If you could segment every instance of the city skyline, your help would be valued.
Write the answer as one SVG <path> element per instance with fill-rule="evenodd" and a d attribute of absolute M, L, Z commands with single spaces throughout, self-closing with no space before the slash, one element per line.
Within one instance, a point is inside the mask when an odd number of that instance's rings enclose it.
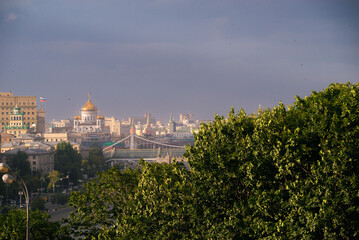
<path fill-rule="evenodd" d="M 141 116 L 148 111 L 161 121 L 169 120 L 170 112 L 177 119 L 180 113 L 192 113 L 196 119 L 207 120 L 213 119 L 214 113 L 226 116 L 232 106 L 238 111 L 241 107 L 248 113 L 255 112 L 260 104 L 263 108 L 277 106 L 280 100 L 287 105 L 293 103 L 296 95 L 303 97 L 311 94 L 311 90 L 320 91 L 333 82 L 357 82 L 359 74 L 359 38 L 357 30 L 359 26 L 359 4 L 354 1 L 266 1 L 262 0 L 248 1 L 192 1 L 188 0 L 116 1 L 63 1 L 16 0 L 1 2 L 0 11 L 0 92 L 12 91 L 16 96 L 37 96 L 39 105 L 39 97 L 45 97 L 48 101 L 42 104 L 46 111 L 46 121 L 73 118 L 87 101 L 87 94 L 91 92 L 93 101 L 101 113 L 121 119 L 131 116 Z"/>

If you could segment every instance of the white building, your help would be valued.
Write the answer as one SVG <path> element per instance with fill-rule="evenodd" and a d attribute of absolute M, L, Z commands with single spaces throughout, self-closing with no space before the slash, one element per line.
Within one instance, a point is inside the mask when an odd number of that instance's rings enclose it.
<path fill-rule="evenodd" d="M 100 133 L 107 132 L 109 131 L 104 129 L 105 123 L 105 119 L 103 115 L 99 115 L 98 112 L 97 107 L 91 102 L 90 97 L 90 93 L 88 96 L 88 100 L 82 108 L 81 111 L 81 115 L 77 116 L 77 114 L 74 118 L 74 125 L 73 132 L 86 133 Z"/>

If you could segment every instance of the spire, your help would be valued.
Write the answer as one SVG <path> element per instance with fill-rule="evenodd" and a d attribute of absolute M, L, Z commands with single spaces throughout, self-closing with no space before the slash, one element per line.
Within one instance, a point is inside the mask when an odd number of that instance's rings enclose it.
<path fill-rule="evenodd" d="M 92 99 L 91 98 L 91 93 L 89 91 L 88 96 L 88 100 Z"/>
<path fill-rule="evenodd" d="M 134 125 L 133 119 L 131 119 L 131 125 L 130 134 L 133 135 L 137 132 L 136 131 Z"/>
<path fill-rule="evenodd" d="M 170 113 L 170 120 L 168 121 L 172 122 L 172 113 Z"/>

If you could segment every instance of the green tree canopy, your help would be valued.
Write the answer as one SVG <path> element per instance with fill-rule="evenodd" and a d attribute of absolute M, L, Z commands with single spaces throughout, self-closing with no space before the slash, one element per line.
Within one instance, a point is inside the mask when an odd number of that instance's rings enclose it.
<path fill-rule="evenodd" d="M 56 240 L 56 239 L 60 240 L 71 239 L 63 230 L 58 222 L 50 222 L 50 217 L 47 213 L 43 213 L 37 210 L 38 211 L 30 211 L 30 233 L 31 239 Z M 10 239 L 12 240 L 25 239 L 26 233 L 26 210 L 13 209 L 6 213 L 0 214 L 0 239 Z"/>
<path fill-rule="evenodd" d="M 314 92 L 303 99 L 297 96 L 294 104 L 286 107 L 282 103 L 271 109 L 261 110 L 256 114 L 247 115 L 243 110 L 236 112 L 232 109 L 227 117 L 216 116 L 212 123 L 202 125 L 195 137 L 195 146 L 187 148 L 186 156 L 189 162 L 190 170 L 186 170 L 181 164 L 175 162 L 171 164 L 148 164 L 141 161 L 139 170 L 122 172 L 114 169 L 104 173 L 86 185 L 82 193 L 73 193 L 70 199 L 70 205 L 76 209 L 70 218 L 69 225 L 74 233 L 85 238 L 154 239 L 356 239 L 359 235 L 359 195 L 358 191 L 359 127 L 359 84 L 333 84 L 321 92 Z"/>
<path fill-rule="evenodd" d="M 7 161 L 6 161 L 9 166 L 11 169 L 13 171 L 22 176 L 30 175 L 31 173 L 30 163 L 28 160 L 28 156 L 24 151 L 20 151 L 20 150 L 14 155 L 12 155 L 8 157 Z"/>
<path fill-rule="evenodd" d="M 60 172 L 63 176 L 67 176 L 69 171 L 69 177 L 72 182 L 76 182 L 79 176 L 80 176 L 81 162 L 82 158 L 80 154 L 74 149 L 73 148 L 71 144 L 67 142 L 62 142 L 57 145 L 57 146 L 54 157 L 54 169 Z"/>
<path fill-rule="evenodd" d="M 282 104 L 272 109 L 261 111 L 256 116 L 246 115 L 243 111 L 236 113 L 232 110 L 227 118 L 216 116 L 214 123 L 203 125 L 196 137 L 195 147 L 189 147 L 187 156 L 190 162 L 195 189 L 195 205 L 199 206 L 193 219 L 200 221 L 195 223 L 206 238 L 214 237 L 256 239 L 268 238 L 279 239 L 349 239 L 358 237 L 359 226 L 358 185 L 359 129 L 359 85 L 343 84 L 333 84 L 321 92 L 312 92 L 312 95 L 303 99 L 296 97 L 296 102 L 287 108 Z M 210 224 L 204 225 L 200 219 L 210 219 Z"/>
<path fill-rule="evenodd" d="M 83 192 L 72 192 L 69 202 L 69 206 L 74 207 L 75 211 L 70 214 L 69 226 L 74 236 L 81 237 L 85 239 L 97 239 L 101 236 L 106 236 L 109 238 L 116 236 L 115 222 L 123 216 L 125 209 L 130 206 L 131 196 L 133 196 L 135 189 L 138 183 L 138 171 L 127 170 L 121 173 L 117 168 L 113 168 L 101 174 L 96 178 L 85 184 Z"/>
<path fill-rule="evenodd" d="M 105 159 L 103 155 L 103 153 L 101 149 L 97 147 L 92 147 L 89 152 L 89 156 L 88 160 L 83 160 L 82 163 L 82 167 L 84 171 L 83 173 L 88 175 L 88 177 L 95 177 L 98 172 L 103 172 L 101 171 L 105 170 Z"/>

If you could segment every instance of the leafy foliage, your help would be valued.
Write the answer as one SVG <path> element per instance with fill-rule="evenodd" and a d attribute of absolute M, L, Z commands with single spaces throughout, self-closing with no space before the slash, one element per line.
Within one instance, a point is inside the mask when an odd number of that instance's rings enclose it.
<path fill-rule="evenodd" d="M 49 221 L 50 216 L 46 213 L 43 213 L 39 211 L 30 211 L 30 233 L 31 239 L 52 239 L 71 239 L 67 235 L 63 233 L 58 222 L 53 222 Z M 12 240 L 25 239 L 26 233 L 26 211 L 24 210 L 13 209 L 8 212 L 0 215 L 0 239 L 10 239 Z"/>
<path fill-rule="evenodd" d="M 45 209 L 45 201 L 42 197 L 38 196 L 37 196 L 33 198 L 32 197 L 31 204 L 31 209 L 33 210 L 37 210 L 44 211 Z"/>
<path fill-rule="evenodd" d="M 84 173 L 88 175 L 88 177 L 95 177 L 98 171 L 99 172 L 103 172 L 101 171 L 105 169 L 105 159 L 104 157 L 101 149 L 97 147 L 91 147 L 89 153 L 89 159 L 87 160 L 82 160 L 82 165 L 84 172 Z"/>
<path fill-rule="evenodd" d="M 70 228 L 75 235 L 87 239 L 95 238 L 104 239 L 243 239 L 354 239 L 359 237 L 359 195 L 358 190 L 359 128 L 359 85 L 346 84 L 333 84 L 321 92 L 312 92 L 311 96 L 304 98 L 296 97 L 296 103 L 287 107 L 281 103 L 272 109 L 261 110 L 255 115 L 246 115 L 243 110 L 236 112 L 232 109 L 227 118 L 216 116 L 212 123 L 202 125 L 195 137 L 195 146 L 187 148 L 186 156 L 192 169 L 187 170 L 180 163 L 164 164 L 148 164 L 141 161 L 139 170 L 122 172 L 117 169 L 111 169 L 86 185 L 82 193 L 73 193 L 70 199 L 70 205 L 76 209 L 72 214 L 69 223 Z"/>
<path fill-rule="evenodd" d="M 55 170 L 54 170 L 52 171 L 51 171 L 47 177 L 49 179 L 49 183 L 47 187 L 49 189 L 50 189 L 54 188 L 56 183 L 60 180 L 60 172 Z"/>
<path fill-rule="evenodd" d="M 54 157 L 54 169 L 60 172 L 63 176 L 67 176 L 69 171 L 69 173 L 70 181 L 75 182 L 77 182 L 77 180 L 80 175 L 81 163 L 82 158 L 80 154 L 74 149 L 73 148 L 71 144 L 67 142 L 62 142 L 57 145 L 57 146 Z"/>
<path fill-rule="evenodd" d="M 17 173 L 21 176 L 30 175 L 31 173 L 30 163 L 28 160 L 28 155 L 23 151 L 19 151 L 14 155 L 12 155 L 8 157 L 7 163 L 11 169 L 13 171 Z"/>
<path fill-rule="evenodd" d="M 138 182 L 138 171 L 127 170 L 124 172 L 120 172 L 117 168 L 113 168 L 101 174 L 95 179 L 85 184 L 83 192 L 72 192 L 68 205 L 77 209 L 70 214 L 70 226 L 73 231 L 74 236 L 83 237 L 86 239 L 95 239 L 102 235 L 115 236 L 116 232 L 114 228 L 115 221 L 121 217 L 124 213 L 124 209 L 128 206 Z"/>

